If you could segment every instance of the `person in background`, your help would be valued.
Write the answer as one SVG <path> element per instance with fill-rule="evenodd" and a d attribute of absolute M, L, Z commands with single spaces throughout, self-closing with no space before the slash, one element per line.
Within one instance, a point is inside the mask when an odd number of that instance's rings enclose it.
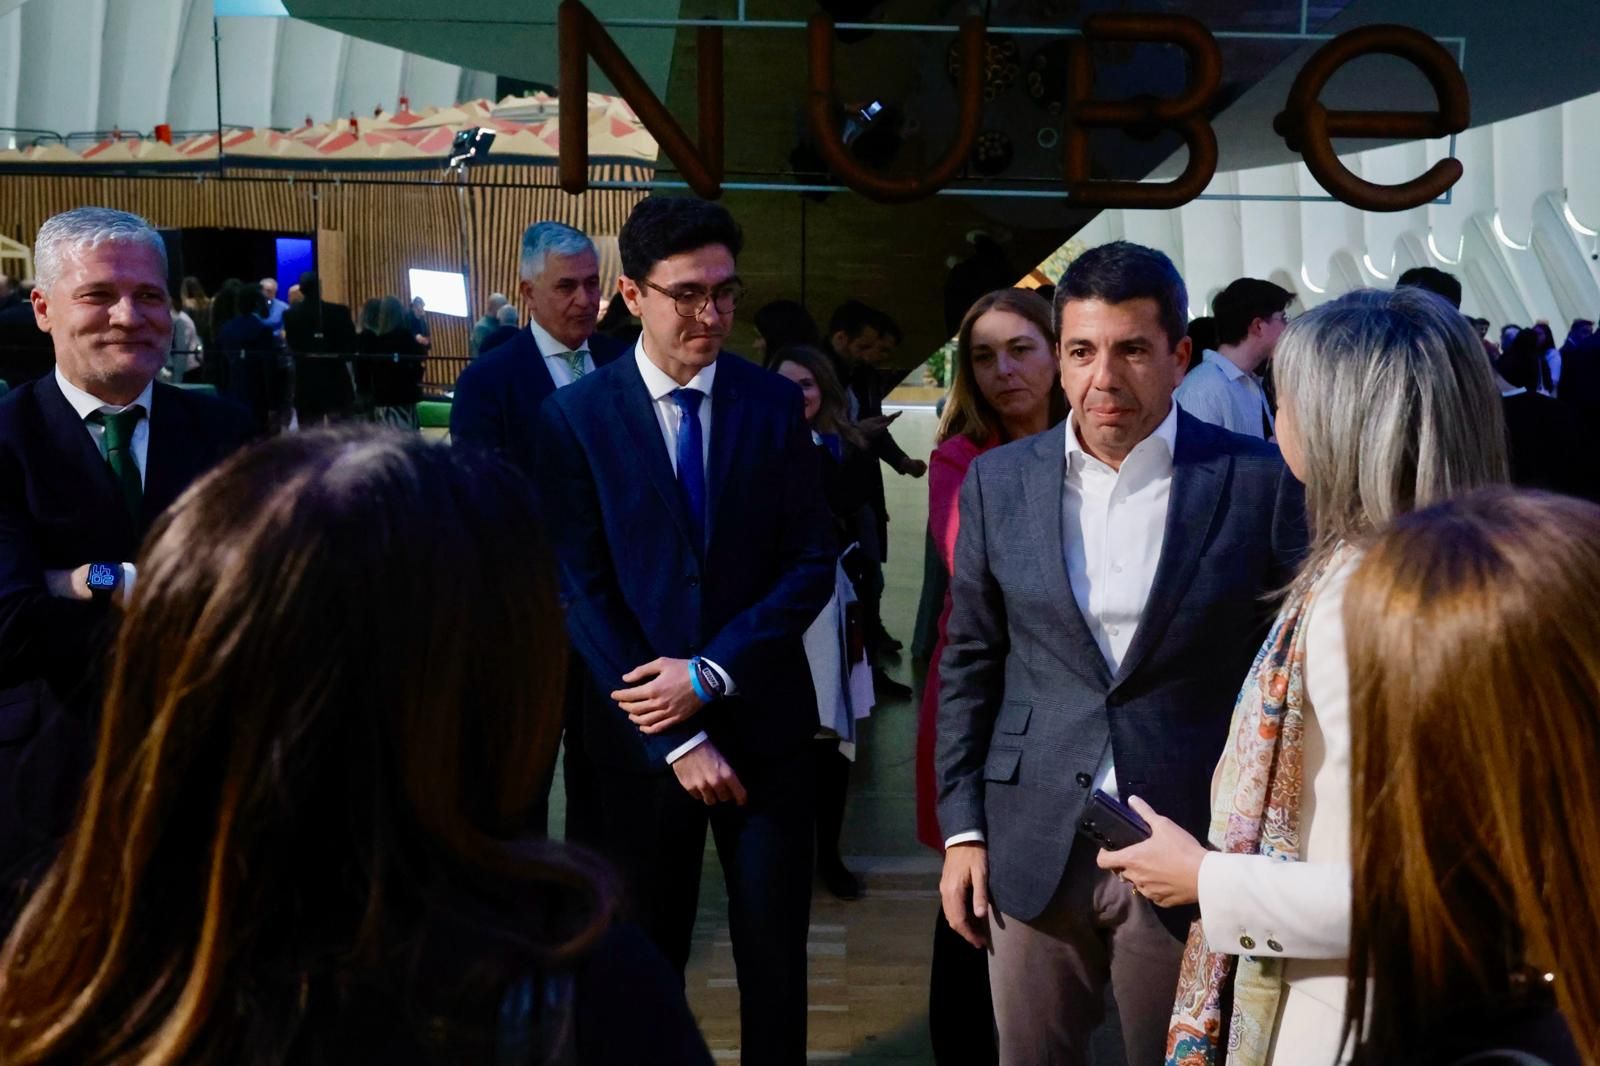
<path fill-rule="evenodd" d="M 870 498 L 871 465 L 877 461 L 865 451 L 866 441 L 849 421 L 844 393 L 825 355 L 817 347 L 791 346 L 773 353 L 773 371 L 795 383 L 801 392 L 804 417 L 811 431 L 821 471 L 823 490 L 834 518 L 843 575 L 833 598 L 813 625 L 820 633 L 807 632 L 806 647 L 822 723 L 815 747 L 816 871 L 825 888 L 839 900 L 857 900 L 864 890 L 860 878 L 845 866 L 839 849 L 850 770 L 857 748 L 854 719 L 866 716 L 872 705 L 871 687 L 855 684 L 855 650 L 865 648 L 859 611 L 850 611 L 846 601 L 859 599 L 850 572 L 859 573 L 855 528 L 860 509 Z"/>
<path fill-rule="evenodd" d="M 521 328 L 518 311 L 515 307 L 508 304 L 499 310 L 497 318 L 498 323 L 495 329 L 485 337 L 478 353 L 481 356 L 516 337 Z"/>
<path fill-rule="evenodd" d="M 1212 781 L 1209 849 L 1130 788 L 1128 802 L 1154 830 L 1149 840 L 1098 856 L 1101 863 L 1162 909 L 1198 903 L 1200 916 L 1191 929 L 1165 1049 L 1167 1066 L 1342 1063 L 1344 1002 L 1350 944 L 1350 678 L 1341 601 L 1365 539 L 1402 514 L 1506 479 L 1507 464 L 1498 396 L 1477 339 L 1461 314 L 1431 293 L 1405 286 L 1392 291 L 1358 290 L 1297 317 L 1278 346 L 1279 440 L 1284 460 L 1304 488 L 1313 544 L 1239 693 L 1227 746 Z"/>
<path fill-rule="evenodd" d="M 1600 509 L 1590 503 L 1529 491 L 1484 490 L 1399 518 L 1375 540 L 1351 580 L 1344 603 L 1352 692 L 1352 862 L 1351 972 L 1344 1016 L 1362 1066 L 1436 1066 L 1468 1062 L 1571 1066 L 1600 1061 L 1600 970 L 1591 947 L 1600 941 L 1600 906 L 1594 866 L 1600 850 L 1600 671 Z"/>
<path fill-rule="evenodd" d="M 228 363 L 217 343 L 221 328 L 235 316 L 241 293 L 244 287 L 243 282 L 236 278 L 229 278 L 224 281 L 210 300 L 204 324 L 197 319 L 196 324 L 200 327 L 202 349 L 213 356 L 206 360 L 201 369 L 202 382 L 213 385 L 220 391 L 226 390 L 229 369 Z"/>
<path fill-rule="evenodd" d="M 1558 397 L 1563 373 L 1563 362 L 1562 355 L 1555 342 L 1553 332 L 1548 322 L 1542 320 L 1535 323 L 1531 330 L 1537 336 L 1543 356 L 1541 366 L 1542 381 L 1540 391 L 1552 397 Z"/>
<path fill-rule="evenodd" d="M 807 951 L 814 835 L 812 744 L 819 714 L 802 638 L 836 588 L 837 549 L 799 392 L 793 384 L 723 350 L 743 288 L 735 266 L 743 235 L 724 206 L 693 198 L 649 196 L 634 207 L 618 238 L 622 267 L 618 294 L 644 325 L 635 350 L 550 395 L 539 410 L 539 486 L 561 567 L 568 633 L 607 701 L 586 706 L 582 745 L 596 767 L 603 851 L 621 862 L 640 918 L 679 971 L 688 963 L 708 829 L 723 869 L 740 1003 L 740 1047 L 745 1062 L 782 1066 L 806 1061 Z"/>
<path fill-rule="evenodd" d="M 212 302 L 199 279 L 193 276 L 185 276 L 180 285 L 180 306 L 195 325 L 197 333 L 197 345 L 202 355 L 202 368 L 187 380 L 198 381 L 204 372 L 204 354 L 208 345 L 214 341 L 215 334 L 212 324 Z"/>
<path fill-rule="evenodd" d="M 1217 349 L 1219 344 L 1215 317 L 1209 316 L 1203 316 L 1191 320 L 1186 331 L 1193 350 L 1203 352 Z"/>
<path fill-rule="evenodd" d="M 278 338 L 265 321 L 266 301 L 264 292 L 255 284 L 231 290 L 233 316 L 218 326 L 214 350 L 218 360 L 226 365 L 219 391 L 250 410 L 255 434 L 262 436 L 287 426 L 291 386 L 283 372 Z"/>
<path fill-rule="evenodd" d="M 1294 300 L 1294 294 L 1268 281 L 1242 277 L 1229 284 L 1212 300 L 1217 348 L 1202 350 L 1202 361 L 1187 372 L 1174 395 L 1181 408 L 1196 417 L 1234 432 L 1264 440 L 1272 439 L 1272 413 L 1259 373 L 1268 362 L 1288 320 L 1286 307 Z"/>
<path fill-rule="evenodd" d="M 641 324 L 629 311 L 625 302 L 617 298 L 602 301 L 603 309 L 600 313 L 595 329 L 596 334 L 611 337 L 629 345 L 635 343 L 641 332 Z"/>
<path fill-rule="evenodd" d="M 39 278 L 29 306 L 53 346 L 54 368 L 45 377 L 15 386 L 0 405 L 0 708 L 7 727 L 0 739 L 0 927 L 14 917 L 15 889 L 48 861 L 71 815 L 92 753 L 103 653 L 123 602 L 139 575 L 132 563 L 140 543 L 159 515 L 201 474 L 241 445 L 248 429 L 229 404 L 156 381 L 172 347 L 165 246 L 156 230 L 138 216 L 90 206 L 52 216 L 39 229 L 34 255 Z"/>
<path fill-rule="evenodd" d="M 173 336 L 167 364 L 162 373 L 162 380 L 169 383 L 187 381 L 187 375 L 199 369 L 203 361 L 198 332 L 195 322 L 178 301 L 173 301 L 172 312 Z"/>
<path fill-rule="evenodd" d="M 416 406 L 421 397 L 425 350 L 418 342 L 406 308 L 396 296 L 384 296 L 363 306 L 362 332 L 357 336 L 357 352 L 366 357 L 357 364 L 365 373 L 365 382 L 358 377 L 373 406 L 373 420 L 402 429 L 419 430 Z"/>
<path fill-rule="evenodd" d="M 773 369 L 775 354 L 789 347 L 802 346 L 820 350 L 823 346 L 819 330 L 815 321 L 803 305 L 796 301 L 781 299 L 768 302 L 756 311 L 751 320 L 757 334 L 752 347 L 757 360 L 769 369 Z"/>
<path fill-rule="evenodd" d="M 356 351 L 356 330 L 349 308 L 343 304 L 323 299 L 321 281 L 314 272 L 302 273 L 297 286 L 302 294 L 302 301 L 292 304 L 284 316 L 285 343 L 295 359 L 295 405 L 301 426 L 311 426 L 348 417 L 355 402 L 353 370 L 350 360 Z"/>
<path fill-rule="evenodd" d="M 1520 486 L 1544 489 L 1594 500 L 1600 498 L 1600 460 L 1593 448 L 1594 426 L 1586 431 L 1574 418 L 1572 406 L 1539 391 L 1545 364 L 1540 335 L 1532 329 L 1519 332 L 1493 366 L 1501 396 L 1509 449 L 1512 482 Z"/>
<path fill-rule="evenodd" d="M 268 310 L 261 317 L 271 331 L 282 340 L 284 327 L 284 315 L 290 305 L 278 299 L 278 282 L 276 278 L 268 277 L 260 280 L 259 285 Z"/>
<path fill-rule="evenodd" d="M 615 877 L 595 858 L 528 838 L 525 822 L 558 741 L 562 674 L 557 596 L 527 483 L 497 462 L 389 433 L 320 431 L 282 436 L 240 455 L 201 482 L 156 524 L 137 562 L 141 576 L 118 637 L 87 796 L 62 850 L 0 950 L 0 1058 L 9 1064 L 378 1062 L 407 1066 L 447 1062 L 710 1064 L 673 972 L 637 931 L 615 925 Z"/>
<path fill-rule="evenodd" d="M 922 477 L 927 473 L 927 462 L 909 457 L 893 439 L 889 426 L 900 414 L 884 415 L 882 407 L 885 396 L 902 375 L 892 371 L 885 373 L 878 364 L 882 355 L 898 338 L 898 328 L 881 312 L 853 299 L 835 309 L 828 326 L 829 348 L 837 374 L 847 391 L 851 417 L 867 440 L 874 455 L 903 476 Z M 910 699 L 912 689 L 882 672 L 879 657 L 898 654 L 904 645 L 889 633 L 882 623 L 883 566 L 887 560 L 889 518 L 880 469 L 875 471 L 871 507 L 864 513 L 858 533 L 866 562 L 866 589 L 861 601 L 867 630 L 867 639 L 877 670 L 873 684 L 880 695 L 895 699 Z"/>
<path fill-rule="evenodd" d="M 499 312 L 510 303 L 504 293 L 494 292 L 489 297 L 484 315 L 474 324 L 469 341 L 469 354 L 474 358 L 481 353 L 483 341 L 501 325 Z"/>
<path fill-rule="evenodd" d="M 20 303 L 19 286 L 16 280 L 0 272 L 0 312 Z"/>
<path fill-rule="evenodd" d="M 939 826 L 946 852 L 940 890 L 947 921 L 974 947 L 992 947 L 989 968 L 1001 1064 L 1082 1063 L 1112 986 L 1130 1066 L 1161 1062 L 1190 911 L 1162 912 L 1110 873 L 1096 868 L 1094 841 L 1075 833 L 1097 789 L 1114 797 L 1145 796 L 1195 830 L 1206 824 L 1208 791 L 1236 694 L 1270 618 L 1266 598 L 1286 584 L 1304 544 L 1301 488 L 1270 444 L 1214 427 L 1180 410 L 1171 396 L 1189 356 L 1186 288 L 1171 260 L 1155 250 L 1119 240 L 1084 252 L 1069 265 L 1058 286 L 1055 311 L 1061 376 L 1072 413 L 1052 429 L 974 458 L 960 490 L 960 532 L 953 559 L 947 644 L 940 661 L 938 726 Z"/>
<path fill-rule="evenodd" d="M 961 485 L 974 458 L 1000 445 L 1040 433 L 1067 417 L 1056 354 L 1054 322 L 1050 306 L 1029 290 L 1011 288 L 987 294 L 974 303 L 958 327 L 954 377 L 929 466 L 929 524 L 937 556 L 947 575 L 953 567 L 959 528 L 958 501 Z M 929 1020 L 936 1063 L 952 1066 L 997 1062 L 986 955 L 952 931 L 941 906 L 937 913 L 930 981 Z M 940 688 L 936 667 L 927 674 L 918 714 L 915 776 L 917 835 L 922 844 L 943 853 L 945 836 L 939 830 L 934 756 Z M 943 653 L 951 599 L 945 595 L 932 662 L 937 664 Z"/>
<path fill-rule="evenodd" d="M 425 313 L 425 302 L 423 297 L 417 295 L 412 299 L 407 316 L 408 327 L 412 330 L 415 344 L 422 353 L 426 354 L 431 347 L 431 328 Z"/>
<path fill-rule="evenodd" d="M 296 283 L 290 286 L 286 294 L 288 306 L 292 308 L 301 303 L 305 299 L 304 294 L 300 284 Z"/>
<path fill-rule="evenodd" d="M 0 311 L 0 378 L 11 388 L 50 375 L 55 365 L 50 335 L 39 328 L 30 300 L 24 299 Z"/>

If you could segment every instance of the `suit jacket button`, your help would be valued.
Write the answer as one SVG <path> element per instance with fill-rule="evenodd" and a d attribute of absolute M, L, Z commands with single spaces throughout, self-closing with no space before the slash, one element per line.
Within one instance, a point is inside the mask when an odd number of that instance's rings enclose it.
<path fill-rule="evenodd" d="M 1076 774 L 1076 782 L 1081 787 L 1088 788 L 1092 783 L 1092 777 L 1088 773 L 1080 772 Z"/>
<path fill-rule="evenodd" d="M 1252 950 L 1256 947 L 1256 943 L 1252 937 L 1245 935 L 1240 937 L 1239 943 L 1245 950 Z"/>
<path fill-rule="evenodd" d="M 1269 949 L 1275 952 L 1282 953 L 1284 949 L 1280 943 L 1274 939 L 1268 938 L 1267 945 Z"/>

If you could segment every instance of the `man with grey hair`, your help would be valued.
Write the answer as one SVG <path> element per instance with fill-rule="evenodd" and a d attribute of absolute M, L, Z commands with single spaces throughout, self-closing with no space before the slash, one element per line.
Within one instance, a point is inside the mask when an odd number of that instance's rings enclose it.
<path fill-rule="evenodd" d="M 136 575 L 131 561 L 152 522 L 187 486 L 244 441 L 243 421 L 223 401 L 156 382 L 171 345 L 172 323 L 165 248 L 158 233 L 139 216 L 88 206 L 53 216 L 40 227 L 35 250 L 37 285 L 30 295 L 32 313 L 54 346 L 54 372 L 13 390 L 0 404 L 0 717 L 8 737 L 0 747 L 0 889 L 46 860 L 76 801 L 76 792 L 92 755 L 92 726 L 101 661 L 116 616 L 111 603 L 125 597 Z"/>
<path fill-rule="evenodd" d="M 519 293 L 531 316 L 527 327 L 514 330 L 510 338 L 481 353 L 461 374 L 454 395 L 450 424 L 452 441 L 456 446 L 482 448 L 500 453 L 533 480 L 539 473 L 536 434 L 539 408 L 552 393 L 630 351 L 629 344 L 594 332 L 600 303 L 599 259 L 593 243 L 585 233 L 560 223 L 547 221 L 534 224 L 525 231 L 521 244 Z M 584 700 L 602 699 L 576 656 L 570 659 L 564 773 L 567 809 L 566 835 L 569 839 L 594 840 L 597 805 L 591 794 L 593 774 L 582 754 L 578 733 Z"/>
<path fill-rule="evenodd" d="M 474 325 L 469 344 L 470 356 L 474 358 L 484 350 L 483 341 L 501 325 L 500 312 L 509 305 L 509 300 L 503 293 L 495 292 L 490 295 L 484 316 Z"/>
<path fill-rule="evenodd" d="M 268 310 L 262 320 L 281 341 L 284 327 L 284 315 L 290 305 L 278 298 L 278 282 L 274 277 L 262 278 L 259 284 L 263 295 L 267 302 Z"/>

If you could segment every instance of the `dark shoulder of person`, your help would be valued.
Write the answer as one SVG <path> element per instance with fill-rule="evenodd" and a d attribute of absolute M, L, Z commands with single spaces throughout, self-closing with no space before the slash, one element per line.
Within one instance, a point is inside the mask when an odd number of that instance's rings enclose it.
<path fill-rule="evenodd" d="M 682 979 L 643 932 L 630 923 L 614 925 L 575 969 L 577 1057 L 582 1066 L 631 1066 L 645 1062 L 657 1066 L 708 1066 L 713 1061 L 685 1000 Z"/>
<path fill-rule="evenodd" d="M 1448 1050 L 1426 1061 L 1428 1066 L 1586 1066 L 1577 1048 L 1567 1024 L 1552 1002 L 1542 999 L 1501 1011 L 1482 1012 L 1471 1018 L 1463 1015 L 1458 1035 L 1441 1039 L 1439 1044 Z"/>

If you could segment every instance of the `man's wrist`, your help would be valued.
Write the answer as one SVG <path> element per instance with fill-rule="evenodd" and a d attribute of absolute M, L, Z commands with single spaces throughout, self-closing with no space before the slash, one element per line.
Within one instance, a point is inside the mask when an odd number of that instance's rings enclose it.
<path fill-rule="evenodd" d="M 705 703 L 710 703 L 727 695 L 728 684 L 721 672 L 712 664 L 699 656 L 689 659 L 688 667 L 691 684 L 698 698 Z"/>

